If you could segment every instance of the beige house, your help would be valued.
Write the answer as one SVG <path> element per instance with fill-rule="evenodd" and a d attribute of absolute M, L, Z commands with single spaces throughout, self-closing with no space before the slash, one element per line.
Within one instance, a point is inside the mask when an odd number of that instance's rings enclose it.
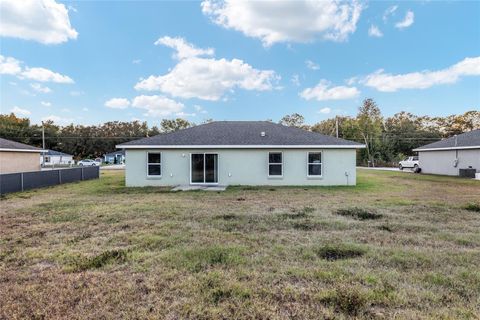
<path fill-rule="evenodd" d="M 21 172 L 36 171 L 40 171 L 40 155 L 43 150 L 32 146 L 1 138 L 0 139 L 0 174 Z"/>

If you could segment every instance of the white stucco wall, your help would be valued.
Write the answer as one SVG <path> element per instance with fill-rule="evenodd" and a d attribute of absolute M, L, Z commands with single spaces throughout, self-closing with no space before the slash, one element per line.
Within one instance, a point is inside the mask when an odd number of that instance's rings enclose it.
<path fill-rule="evenodd" d="M 246 149 L 210 150 L 177 150 L 149 150 L 127 149 L 126 154 L 126 186 L 149 186 L 186 185 L 190 184 L 190 153 L 218 153 L 218 185 L 225 185 L 356 185 L 356 149 L 327 149 L 321 150 L 291 149 L 283 150 L 279 149 L 271 150 Z M 307 151 L 322 151 L 322 178 L 307 178 Z M 269 151 L 283 151 L 283 178 L 268 178 L 268 157 Z M 147 169 L 146 160 L 148 151 L 162 153 L 162 177 L 156 178 L 147 177 Z M 344 174 L 348 172 L 348 177 Z"/>
<path fill-rule="evenodd" d="M 480 171 L 480 149 L 471 149 L 467 150 L 453 150 L 431 151 L 419 151 L 419 163 L 423 173 L 458 176 L 459 172 L 459 169 L 467 168 L 470 166 Z M 455 158 L 459 159 L 457 167 L 453 166 Z"/>

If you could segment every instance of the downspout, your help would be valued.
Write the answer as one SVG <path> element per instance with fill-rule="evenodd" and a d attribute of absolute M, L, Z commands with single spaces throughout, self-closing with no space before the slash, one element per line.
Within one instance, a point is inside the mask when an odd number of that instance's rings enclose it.
<path fill-rule="evenodd" d="M 453 166 L 456 168 L 458 165 L 459 160 L 458 159 L 458 149 L 455 149 L 455 157 Z M 458 139 L 456 134 L 454 137 L 455 138 L 454 147 L 457 147 L 458 143 Z"/>

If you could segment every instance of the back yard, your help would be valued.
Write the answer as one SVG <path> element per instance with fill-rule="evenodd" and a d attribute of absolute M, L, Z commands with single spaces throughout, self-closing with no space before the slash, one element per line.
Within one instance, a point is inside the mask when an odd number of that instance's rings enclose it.
<path fill-rule="evenodd" d="M 122 172 L 103 172 L 100 180 L 77 183 L 7 196 L 0 201 L 0 318 L 67 318 L 71 319 L 120 318 L 270 319 L 283 318 L 357 318 L 400 319 L 423 318 L 479 319 L 480 315 L 480 221 L 480 183 L 467 180 L 389 172 L 359 170 L 358 187 L 305 188 L 297 187 L 278 188 L 232 187 L 225 192 L 190 192 L 174 193 L 158 188 L 124 188 Z"/>

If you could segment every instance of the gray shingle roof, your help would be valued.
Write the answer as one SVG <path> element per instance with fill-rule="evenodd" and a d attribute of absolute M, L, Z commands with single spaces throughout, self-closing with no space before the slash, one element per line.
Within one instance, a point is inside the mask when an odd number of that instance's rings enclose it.
<path fill-rule="evenodd" d="M 110 156 L 121 155 L 125 155 L 125 151 L 123 150 L 117 150 L 119 151 L 115 151 L 108 153 L 107 153 L 103 156 Z"/>
<path fill-rule="evenodd" d="M 23 151 L 28 151 L 26 150 L 33 151 L 37 151 L 41 153 L 42 149 L 21 143 L 9 140 L 2 138 L 0 138 L 0 150 L 3 149 L 7 149 Z"/>
<path fill-rule="evenodd" d="M 480 148 L 480 129 L 471 131 L 452 137 L 423 146 L 413 150 L 417 151 L 433 149 L 454 149 L 473 148 L 477 147 Z"/>
<path fill-rule="evenodd" d="M 243 147 L 254 146 L 335 146 L 356 148 L 364 146 L 362 144 L 297 128 L 284 126 L 267 121 L 217 121 L 169 133 L 141 139 L 121 144 L 118 148 L 127 148 L 130 146 L 233 146 L 241 146 Z M 260 135 L 265 131 L 265 136 Z"/>
<path fill-rule="evenodd" d="M 54 150 L 49 150 L 51 149 L 47 150 L 47 152 L 42 152 L 42 155 L 51 156 L 71 156 L 71 155 L 61 152 Z"/>

